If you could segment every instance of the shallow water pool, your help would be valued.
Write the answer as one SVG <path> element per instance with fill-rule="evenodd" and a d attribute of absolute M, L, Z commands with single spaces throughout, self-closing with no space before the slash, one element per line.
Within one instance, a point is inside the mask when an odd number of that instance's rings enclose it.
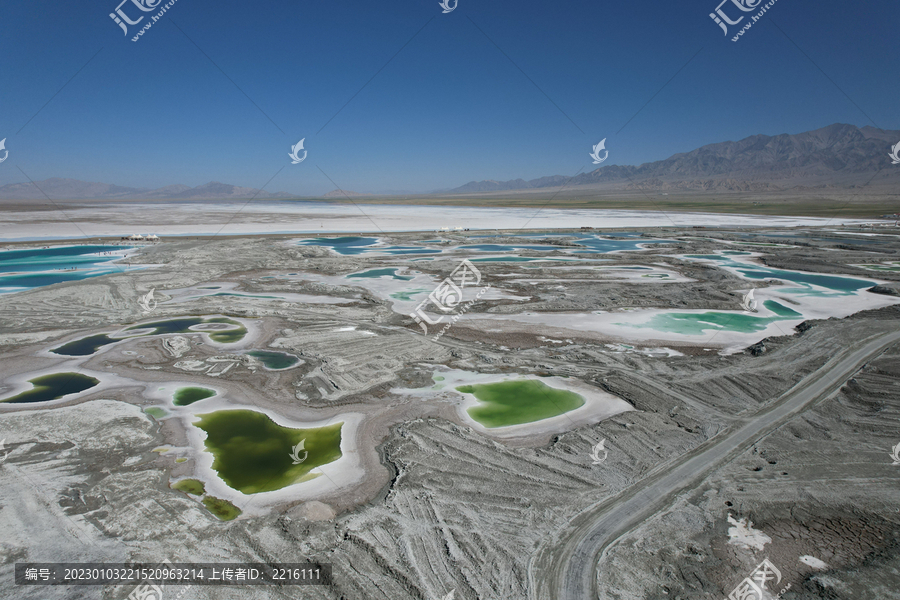
<path fill-rule="evenodd" d="M 66 395 L 78 393 L 94 387 L 100 383 L 98 379 L 78 373 L 54 373 L 29 380 L 33 388 L 11 397 L 1 400 L 0 402 L 11 403 L 29 403 L 49 401 L 61 398 Z"/>
<path fill-rule="evenodd" d="M 504 381 L 495 383 L 466 385 L 457 387 L 457 391 L 472 395 L 479 401 L 479 405 L 470 408 L 466 411 L 470 417 L 487 428 L 493 428 L 530 423 L 558 416 L 584 406 L 585 400 L 580 394 L 551 387 L 538 380 L 525 380 L 523 381 Z"/>
<path fill-rule="evenodd" d="M 227 485 L 245 494 L 251 494 L 277 490 L 296 483 L 313 479 L 319 475 L 311 473 L 314 468 L 333 462 L 343 456 L 340 449 L 342 422 L 318 428 L 298 429 L 280 426 L 265 414 L 251 410 L 224 410 L 198 415 L 199 421 L 194 424 L 207 433 L 205 448 L 214 455 L 213 468 Z M 294 455 L 304 459 L 295 465 Z M 299 443 L 304 447 L 295 453 L 294 449 Z"/>

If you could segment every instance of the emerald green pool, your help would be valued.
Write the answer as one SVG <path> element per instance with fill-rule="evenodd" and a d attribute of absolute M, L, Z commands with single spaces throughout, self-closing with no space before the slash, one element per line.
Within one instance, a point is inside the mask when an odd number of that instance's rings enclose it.
<path fill-rule="evenodd" d="M 237 326 L 237 329 L 215 332 L 209 332 L 208 334 L 211 340 L 224 344 L 237 342 L 244 338 L 247 333 L 247 329 L 240 322 L 225 318 L 215 318 L 206 320 L 207 323 L 224 323 Z"/>
<path fill-rule="evenodd" d="M 205 486 L 203 482 L 197 479 L 184 479 L 171 484 L 172 488 L 200 498 L 201 503 L 214 515 L 222 521 L 226 521 L 233 520 L 243 512 L 229 501 L 206 494 Z"/>
<path fill-rule="evenodd" d="M 734 312 L 726 312 L 710 311 L 702 313 L 664 313 L 653 316 L 647 323 L 639 324 L 615 323 L 618 325 L 639 328 L 648 328 L 660 331 L 685 335 L 703 335 L 705 331 L 724 331 L 744 333 L 753 333 L 765 330 L 768 325 L 778 321 L 802 318 L 801 314 L 772 300 L 768 300 L 763 303 L 766 308 L 776 314 L 770 317 Z"/>
<path fill-rule="evenodd" d="M 216 392 L 211 389 L 200 387 L 186 387 L 177 389 L 173 397 L 173 403 L 178 406 L 187 406 L 198 401 L 215 396 Z"/>
<path fill-rule="evenodd" d="M 340 448 L 343 422 L 318 428 L 297 429 L 280 426 L 263 413 L 250 410 L 221 410 L 211 413 L 197 415 L 200 420 L 194 424 L 207 433 L 205 448 L 213 454 L 214 461 L 212 466 L 227 485 L 246 494 L 251 494 L 277 490 L 299 482 L 310 480 L 319 475 L 311 473 L 312 469 L 333 462 L 342 456 Z M 293 464 L 292 453 L 294 447 L 302 442 L 307 454 L 300 464 Z M 299 456 L 304 457 L 304 451 L 299 451 Z"/>
<path fill-rule="evenodd" d="M 294 366 L 299 363 L 299 358 L 290 354 L 281 352 L 262 350 L 255 350 L 246 353 L 260 360 L 266 368 L 273 370 L 280 370 L 287 369 Z"/>
<path fill-rule="evenodd" d="M 195 479 L 184 479 L 171 484 L 172 488 L 183 492 L 197 496 L 201 496 L 205 494 L 205 486 L 202 481 Z"/>
<path fill-rule="evenodd" d="M 28 380 L 34 387 L 30 390 L 21 393 L 17 395 L 0 401 L 10 403 L 28 403 L 49 401 L 57 399 L 69 394 L 78 393 L 96 386 L 100 383 L 98 379 L 77 373 L 55 373 Z"/>
<path fill-rule="evenodd" d="M 201 501 L 210 512 L 222 521 L 229 521 L 234 519 L 240 515 L 242 511 L 229 501 L 208 495 L 205 495 Z"/>
<path fill-rule="evenodd" d="M 487 428 L 495 428 L 534 422 L 558 416 L 576 409 L 584 405 L 584 398 L 576 393 L 551 387 L 538 380 L 526 380 L 522 381 L 509 381 L 485 384 L 464 385 L 456 388 L 460 392 L 474 395 L 481 403 L 466 410 L 470 417 Z"/>

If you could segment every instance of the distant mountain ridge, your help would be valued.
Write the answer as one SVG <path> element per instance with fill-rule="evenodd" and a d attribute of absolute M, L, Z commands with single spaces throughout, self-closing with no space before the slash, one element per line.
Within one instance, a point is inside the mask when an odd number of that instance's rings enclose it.
<path fill-rule="evenodd" d="M 332 191 L 325 194 L 322 198 L 334 198 L 355 197 L 366 196 L 371 195 L 366 193 L 362 193 L 346 190 L 337 189 Z"/>
<path fill-rule="evenodd" d="M 599 186 L 605 184 L 623 184 L 625 189 L 660 190 L 697 190 L 774 191 L 803 185 L 809 187 L 851 187 L 865 182 L 881 169 L 884 177 L 900 177 L 900 170 L 886 171 L 891 165 L 887 155 L 891 145 L 900 141 L 900 131 L 883 130 L 868 126 L 860 128 L 844 124 L 835 124 L 820 129 L 799 134 L 755 135 L 736 142 L 729 141 L 706 145 L 689 152 L 676 154 L 667 159 L 635 166 L 611 165 L 572 177 L 560 175 L 548 176 L 530 180 L 517 179 L 508 181 L 474 181 L 442 193 L 461 194 L 533 189 L 563 186 Z"/>
<path fill-rule="evenodd" d="M 614 165 L 604 166 L 576 176 L 554 175 L 530 179 L 472 181 L 454 189 L 431 192 L 435 195 L 489 194 L 562 187 L 566 188 L 655 191 L 701 191 L 770 192 L 824 188 L 848 189 L 874 181 L 900 182 L 900 166 L 892 166 L 888 155 L 892 145 L 900 141 L 900 131 L 884 130 L 869 126 L 861 127 L 844 124 L 835 124 L 812 131 L 797 134 L 755 135 L 740 140 L 709 144 L 688 152 L 676 154 L 664 160 L 646 163 L 638 166 Z M 273 199 L 298 197 L 284 192 L 273 193 L 213 181 L 196 187 L 179 184 L 153 189 L 133 188 L 104 183 L 56 178 L 40 181 L 0 186 L 0 200 L 50 200 L 101 199 L 107 200 L 200 199 Z M 326 199 L 366 196 L 371 194 L 334 190 L 324 195 Z M 412 192 L 395 193 L 416 196 Z"/>
<path fill-rule="evenodd" d="M 42 181 L 12 184 L 0 187 L 0 199 L 10 199 L 21 200 L 50 198 L 51 200 L 62 199 L 216 199 L 243 198 L 272 198 L 295 197 L 282 192 L 271 193 L 255 189 L 216 182 L 212 182 L 192 188 L 182 184 L 171 185 L 156 189 L 132 188 L 96 182 L 86 182 L 73 179 L 51 178 Z"/>

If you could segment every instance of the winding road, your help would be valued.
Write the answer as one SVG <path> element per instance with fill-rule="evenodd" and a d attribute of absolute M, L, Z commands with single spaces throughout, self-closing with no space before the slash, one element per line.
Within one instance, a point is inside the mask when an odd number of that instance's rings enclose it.
<path fill-rule="evenodd" d="M 692 489 L 715 469 L 733 460 L 756 442 L 817 402 L 835 393 L 861 367 L 900 339 L 900 331 L 891 331 L 858 342 L 803 379 L 775 401 L 742 422 L 736 422 L 689 453 L 652 470 L 648 476 L 616 495 L 589 507 L 573 519 L 566 528 L 544 544 L 531 560 L 528 571 L 530 596 L 533 600 L 594 600 L 598 598 L 597 579 L 597 566 L 611 545 L 620 537 L 670 504 L 678 492 Z"/>

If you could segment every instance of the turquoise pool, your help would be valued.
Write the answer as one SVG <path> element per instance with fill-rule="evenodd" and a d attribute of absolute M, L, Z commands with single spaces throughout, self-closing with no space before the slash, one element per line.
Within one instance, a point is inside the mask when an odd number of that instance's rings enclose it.
<path fill-rule="evenodd" d="M 686 255 L 687 258 L 710 260 L 714 260 L 721 266 L 730 268 L 747 278 L 753 280 L 776 279 L 793 283 L 800 287 L 784 289 L 785 293 L 812 296 L 855 295 L 858 291 L 874 286 L 873 282 L 844 276 L 828 275 L 770 268 L 759 265 L 750 265 L 734 260 L 729 256 L 749 254 L 738 252 L 704 255 Z M 814 287 L 823 288 L 828 291 L 819 290 Z"/>
<path fill-rule="evenodd" d="M 653 316 L 648 322 L 641 324 L 616 323 L 619 325 L 637 328 L 647 328 L 668 333 L 674 333 L 684 335 L 702 335 L 707 331 L 725 331 L 743 333 L 753 333 L 765 330 L 771 324 L 778 321 L 803 318 L 801 314 L 773 300 L 767 300 L 762 305 L 775 315 L 769 316 L 764 316 L 753 313 L 714 311 L 709 311 L 702 313 L 664 313 Z"/>
<path fill-rule="evenodd" d="M 77 281 L 110 273 L 118 270 L 123 272 L 126 268 L 115 265 L 113 261 L 122 258 L 122 251 L 130 250 L 134 247 L 94 245 L 79 245 L 36 249 L 0 251 L 0 293 L 9 293 L 32 289 L 69 281 Z"/>

